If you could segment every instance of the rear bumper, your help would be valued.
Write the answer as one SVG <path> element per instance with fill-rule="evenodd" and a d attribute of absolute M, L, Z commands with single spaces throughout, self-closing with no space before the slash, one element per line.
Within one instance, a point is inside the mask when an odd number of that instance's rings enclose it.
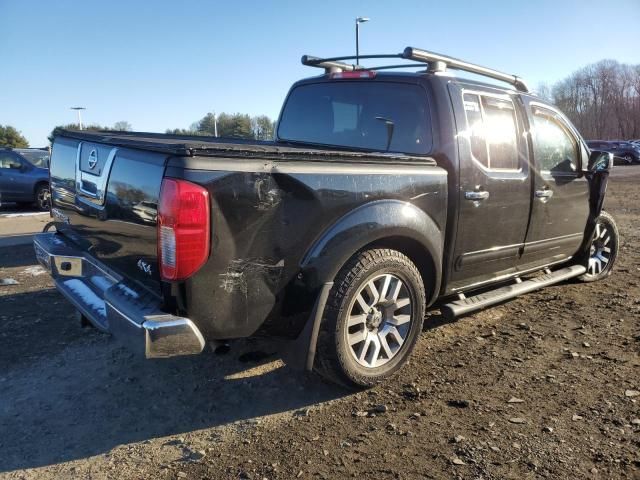
<path fill-rule="evenodd" d="M 148 358 L 158 358 L 201 353 L 204 348 L 205 342 L 200 331 L 190 319 L 161 312 L 159 298 L 132 285 L 127 285 L 122 277 L 88 254 L 78 249 L 62 235 L 55 233 L 42 233 L 34 236 L 34 246 L 37 259 L 53 278 L 59 291 L 86 317 L 99 329 L 112 333 L 115 337 L 128 345 L 131 349 L 144 355 Z"/>

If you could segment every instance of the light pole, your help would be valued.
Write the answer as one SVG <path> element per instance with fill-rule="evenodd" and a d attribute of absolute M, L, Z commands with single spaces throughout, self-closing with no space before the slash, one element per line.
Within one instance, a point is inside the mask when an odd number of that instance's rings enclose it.
<path fill-rule="evenodd" d="M 79 130 L 82 130 L 82 122 L 81 111 L 86 109 L 85 107 L 81 107 L 77 106 L 78 107 L 70 107 L 71 110 L 73 110 L 77 111 L 78 119 Z"/>
<path fill-rule="evenodd" d="M 368 22 L 370 19 L 367 17 L 358 17 L 355 19 L 356 33 L 356 65 L 359 65 L 359 24 L 362 23 Z"/>

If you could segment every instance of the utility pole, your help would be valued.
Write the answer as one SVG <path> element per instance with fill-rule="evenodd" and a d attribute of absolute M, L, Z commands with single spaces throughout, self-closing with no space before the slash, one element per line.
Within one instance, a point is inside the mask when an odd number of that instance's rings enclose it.
<path fill-rule="evenodd" d="M 73 110 L 77 111 L 78 120 L 79 130 L 81 130 L 83 129 L 82 122 L 81 111 L 87 109 L 84 107 L 77 106 L 75 107 L 70 107 L 71 110 Z"/>
<path fill-rule="evenodd" d="M 217 121 L 217 117 L 216 113 L 213 113 L 214 123 L 214 137 L 218 137 Z"/>
<path fill-rule="evenodd" d="M 356 35 L 356 65 L 359 65 L 359 24 L 367 22 L 371 19 L 367 17 L 358 17 L 355 19 Z"/>

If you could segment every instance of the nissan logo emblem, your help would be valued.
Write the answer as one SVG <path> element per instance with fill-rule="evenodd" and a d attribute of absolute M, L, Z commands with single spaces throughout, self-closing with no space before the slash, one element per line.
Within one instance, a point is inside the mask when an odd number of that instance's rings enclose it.
<path fill-rule="evenodd" d="M 93 149 L 89 154 L 88 161 L 88 165 L 89 169 L 93 169 L 96 167 L 98 160 L 98 154 L 96 149 Z"/>

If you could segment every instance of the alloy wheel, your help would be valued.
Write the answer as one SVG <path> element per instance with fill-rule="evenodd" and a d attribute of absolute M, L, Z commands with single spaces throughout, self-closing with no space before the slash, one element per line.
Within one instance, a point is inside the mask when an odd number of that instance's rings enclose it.
<path fill-rule="evenodd" d="M 590 255 L 588 263 L 587 274 L 593 276 L 599 275 L 608 268 L 612 256 L 614 252 L 612 250 L 612 234 L 609 228 L 604 223 L 597 223 L 594 235 L 590 249 Z"/>
<path fill-rule="evenodd" d="M 42 210 L 45 210 L 49 208 L 50 197 L 50 193 L 49 189 L 45 188 L 40 188 L 37 194 L 37 203 L 38 207 Z"/>
<path fill-rule="evenodd" d="M 360 365 L 370 368 L 380 367 L 395 357 L 401 349 L 406 340 L 411 328 L 412 314 L 412 302 L 410 293 L 403 281 L 395 275 L 387 273 L 378 275 L 367 281 L 357 294 L 351 304 L 347 324 L 347 343 L 350 353 Z"/>

